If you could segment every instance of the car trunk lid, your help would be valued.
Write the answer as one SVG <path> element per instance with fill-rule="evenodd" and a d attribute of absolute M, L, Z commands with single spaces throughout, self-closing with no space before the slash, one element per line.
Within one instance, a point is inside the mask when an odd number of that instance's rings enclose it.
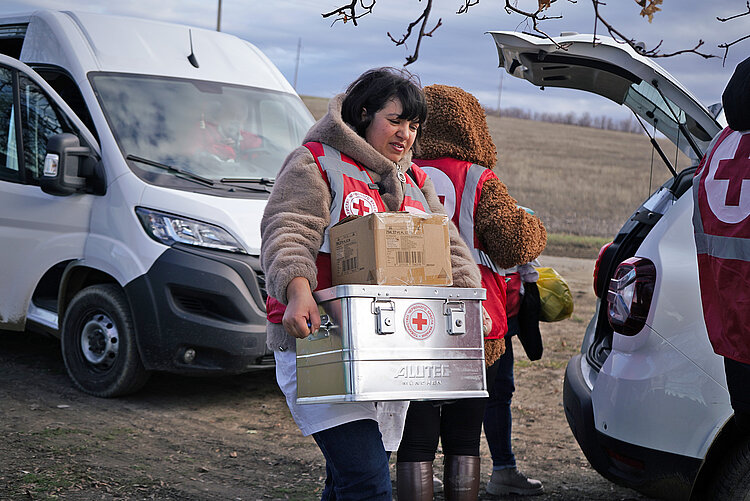
<path fill-rule="evenodd" d="M 492 35 L 498 51 L 500 65 L 511 75 L 524 79 L 540 87 L 558 87 L 582 90 L 597 94 L 632 110 L 642 121 L 649 124 L 673 142 L 683 152 L 694 159 L 701 158 L 713 137 L 722 129 L 709 110 L 704 106 L 670 74 L 651 59 L 640 55 L 627 44 L 617 42 L 609 37 L 597 36 L 597 44 L 593 44 L 594 35 L 569 35 L 553 38 L 554 42 L 546 38 L 518 32 L 492 31 Z"/>

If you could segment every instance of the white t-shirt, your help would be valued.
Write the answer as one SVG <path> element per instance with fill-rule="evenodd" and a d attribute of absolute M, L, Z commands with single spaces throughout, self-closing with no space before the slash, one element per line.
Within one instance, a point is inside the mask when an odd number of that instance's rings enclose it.
<path fill-rule="evenodd" d="M 386 450 L 393 451 L 397 450 L 402 436 L 409 401 L 371 402 L 359 402 L 308 404 L 297 404 L 296 353 L 289 351 L 276 351 L 274 353 L 276 364 L 276 376 L 277 382 L 284 395 L 293 418 L 300 429 L 305 436 L 353 421 L 364 419 L 371 419 L 377 421 L 383 438 L 383 442 Z"/>

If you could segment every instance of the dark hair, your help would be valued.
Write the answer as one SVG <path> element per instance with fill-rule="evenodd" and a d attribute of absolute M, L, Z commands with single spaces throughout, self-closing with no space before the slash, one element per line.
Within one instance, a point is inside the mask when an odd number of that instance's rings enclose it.
<path fill-rule="evenodd" d="M 418 78 L 406 70 L 387 67 L 368 70 L 348 86 L 342 105 L 342 119 L 347 123 L 353 126 L 356 132 L 363 137 L 375 114 L 383 108 L 393 98 L 398 98 L 404 109 L 398 118 L 412 121 L 423 124 L 427 117 L 427 104 Z M 421 126 L 417 130 L 416 144 L 421 134 Z M 366 115 L 362 116 L 362 109 L 366 110 Z"/>

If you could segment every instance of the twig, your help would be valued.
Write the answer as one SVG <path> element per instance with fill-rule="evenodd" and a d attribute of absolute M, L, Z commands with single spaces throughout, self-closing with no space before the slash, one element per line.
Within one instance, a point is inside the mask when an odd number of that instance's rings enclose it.
<path fill-rule="evenodd" d="M 553 43 L 559 48 L 563 48 L 560 44 L 555 41 L 551 36 L 539 28 L 539 22 L 551 19 L 559 19 L 563 16 L 552 16 L 540 15 L 547 4 L 540 3 L 541 6 L 534 12 L 530 12 L 524 11 L 511 4 L 511 0 L 505 0 L 505 9 L 508 14 L 516 13 L 526 17 L 532 21 L 534 31 L 540 34 Z"/>
<path fill-rule="evenodd" d="M 717 20 L 721 22 L 724 22 L 740 17 L 750 14 L 750 0 L 748 0 L 746 4 L 747 8 L 747 11 L 736 15 L 725 18 L 721 18 L 717 16 Z"/>
<path fill-rule="evenodd" d="M 647 50 L 637 43 L 634 39 L 628 38 L 603 18 L 599 11 L 599 6 L 607 4 L 599 0 L 592 0 L 595 15 L 594 44 L 596 44 L 596 33 L 597 23 L 601 22 L 607 29 L 610 35 L 619 43 L 624 43 L 628 45 L 641 55 L 652 58 L 657 58 L 672 57 L 680 54 L 689 53 L 694 53 L 706 59 L 718 57 L 717 55 L 703 53 L 697 50 L 705 43 L 700 39 L 694 48 L 681 50 L 670 53 L 659 53 L 659 49 L 664 41 L 662 39 L 653 49 Z"/>
<path fill-rule="evenodd" d="M 724 51 L 723 64 L 724 64 L 728 55 L 729 48 L 733 45 L 737 43 L 747 39 L 750 38 L 750 35 L 746 35 L 732 42 L 718 45 L 719 48 L 723 48 L 725 52 Z"/>
<path fill-rule="evenodd" d="M 427 3 L 423 12 L 417 19 L 408 25 L 406 33 L 398 40 L 393 37 L 390 32 L 387 32 L 388 37 L 398 46 L 403 45 L 412 34 L 413 28 L 418 24 L 420 24 L 419 32 L 417 36 L 416 46 L 412 55 L 406 57 L 406 62 L 404 66 L 411 64 L 418 59 L 420 45 L 423 37 L 431 37 L 435 30 L 442 25 L 442 18 L 440 18 L 436 24 L 431 30 L 426 32 L 425 28 L 428 21 L 432 6 L 433 0 L 427 0 Z"/>
<path fill-rule="evenodd" d="M 365 4 L 365 0 L 351 0 L 350 4 L 343 5 L 327 13 L 321 14 L 324 19 L 336 15 L 336 17 L 331 25 L 338 21 L 345 23 L 351 20 L 356 27 L 358 19 L 372 12 L 372 10 L 375 5 L 377 0 L 371 0 L 371 4 L 367 5 Z M 357 14 L 357 3 L 364 12 Z"/>

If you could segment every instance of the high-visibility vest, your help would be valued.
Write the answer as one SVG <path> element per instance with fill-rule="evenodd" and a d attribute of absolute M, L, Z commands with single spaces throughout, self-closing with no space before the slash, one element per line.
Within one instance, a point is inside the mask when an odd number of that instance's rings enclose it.
<path fill-rule="evenodd" d="M 726 127 L 720 134 L 702 160 L 693 178 L 694 213 L 693 218 L 701 295 L 705 322 L 709 338 L 716 353 L 743 363 L 750 363 L 750 132 L 736 132 Z"/>
<path fill-rule="evenodd" d="M 497 177 L 491 170 L 470 162 L 445 157 L 431 160 L 414 159 L 415 163 L 431 178 L 437 193 L 449 216 L 457 226 L 461 236 L 469 248 L 474 261 L 478 264 L 482 277 L 482 286 L 487 290 L 487 299 L 483 304 L 493 321 L 493 328 L 485 338 L 490 339 L 502 338 L 507 333 L 506 300 L 506 284 L 503 270 L 494 263 L 484 250 L 474 231 L 474 217 L 484 182 Z"/>
<path fill-rule="evenodd" d="M 366 169 L 351 158 L 328 145 L 317 142 L 309 142 L 304 145 L 312 154 L 323 178 L 328 185 L 332 196 L 330 211 L 330 221 L 324 232 L 324 237 L 316 260 L 318 285 L 315 290 L 332 287 L 329 229 L 346 217 L 353 215 L 363 216 L 375 212 L 382 212 L 387 210 L 379 192 L 378 185 L 374 183 Z M 428 176 L 417 165 L 412 165 L 409 175 L 405 175 L 404 198 L 399 210 L 419 214 L 430 214 L 431 210 L 421 190 Z M 267 318 L 271 323 L 281 323 L 285 306 L 269 295 L 266 302 Z"/>

